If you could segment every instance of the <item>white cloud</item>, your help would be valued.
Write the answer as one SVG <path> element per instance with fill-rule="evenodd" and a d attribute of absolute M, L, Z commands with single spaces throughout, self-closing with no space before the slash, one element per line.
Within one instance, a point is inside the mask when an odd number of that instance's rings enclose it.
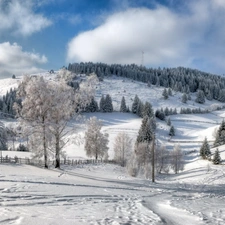
<path fill-rule="evenodd" d="M 47 63 L 47 59 L 44 55 L 40 56 L 39 54 L 35 53 L 27 52 L 23 51 L 22 47 L 17 44 L 18 43 L 11 44 L 8 42 L 3 42 L 5 43 L 0 43 L 0 77 L 14 74 L 16 75 L 20 75 L 24 73 L 32 73 L 37 72 L 43 70 L 37 67 L 41 64 Z"/>
<path fill-rule="evenodd" d="M 197 1 L 189 1 L 185 10 L 176 11 L 159 5 L 155 9 L 139 8 L 130 8 L 125 11 L 112 14 L 99 26 L 93 30 L 81 33 L 72 39 L 68 44 L 67 58 L 68 62 L 74 62 L 87 61 L 113 63 L 121 63 L 123 64 L 132 63 L 141 64 L 141 59 L 142 51 L 144 51 L 144 64 L 150 66 L 186 66 L 193 67 L 219 73 L 225 69 L 225 64 L 221 62 L 220 58 L 224 58 L 224 54 L 221 48 L 225 43 L 225 9 L 219 6 L 225 6 L 221 0 L 201 0 Z"/>
<path fill-rule="evenodd" d="M 18 35 L 18 34 L 26 36 L 30 35 L 43 29 L 49 26 L 52 22 L 48 19 L 42 15 L 40 14 L 35 13 L 33 9 L 35 7 L 32 3 L 32 1 L 26 0 L 14 0 L 12 1 L 0 0 L 0 32 L 4 33 L 5 32 L 11 32 L 14 34 Z"/>

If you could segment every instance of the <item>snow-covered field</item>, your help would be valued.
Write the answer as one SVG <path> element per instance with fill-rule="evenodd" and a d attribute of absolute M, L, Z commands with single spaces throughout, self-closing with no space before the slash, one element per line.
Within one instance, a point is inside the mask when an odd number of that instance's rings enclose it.
<path fill-rule="evenodd" d="M 157 143 L 165 145 L 168 149 L 172 149 L 175 143 L 180 143 L 182 151 L 197 150 L 191 154 L 185 156 L 185 169 L 178 175 L 171 174 L 158 176 L 154 184 L 140 177 L 136 178 L 129 176 L 124 168 L 110 164 L 84 165 L 77 167 L 64 166 L 61 171 L 52 168 L 48 170 L 26 165 L 0 164 L 0 224 L 69 224 L 110 224 L 115 225 L 124 224 L 174 224 L 181 225 L 215 224 L 220 225 L 225 223 L 225 170 L 224 165 L 216 166 L 209 162 L 200 159 L 198 153 L 199 147 L 206 136 L 209 141 L 214 141 L 214 131 L 225 116 L 225 110 L 206 114 L 184 115 L 176 115 L 169 117 L 176 130 L 176 136 L 169 140 L 169 128 L 165 122 L 157 120 L 157 129 L 156 133 Z M 192 108 L 196 107 L 207 108 L 222 104 L 215 101 L 208 101 L 203 105 L 199 105 L 192 100 L 185 104 L 180 102 L 181 94 L 177 92 L 167 100 L 161 99 L 163 88 L 149 87 L 139 82 L 132 82 L 122 78 L 113 77 L 107 78 L 96 87 L 96 96 L 99 100 L 102 94 L 111 94 L 115 108 L 119 107 L 122 96 L 126 97 L 126 101 L 130 106 L 136 93 L 142 101 L 149 101 L 155 109 L 163 107 L 175 108 L 188 107 Z M 95 116 L 103 122 L 103 130 L 109 134 L 109 157 L 113 158 L 113 144 L 115 136 L 122 131 L 127 132 L 134 142 L 141 123 L 141 119 L 132 114 L 114 112 L 105 114 L 101 113 L 85 114 L 86 119 Z M 86 158 L 82 143 L 78 146 L 73 143 L 71 135 L 71 141 L 65 150 L 68 158 Z M 11 87 L 16 87 L 19 79 L 0 80 L 0 94 L 4 94 Z M 25 153 L 3 151 L 3 155 L 23 157 Z M 81 123 L 77 129 L 81 137 L 84 135 L 85 125 Z M 221 158 L 225 160 L 225 146 L 220 146 Z M 11 119 L 6 119 L 2 121 L 7 125 L 16 123 Z M 70 125 L 76 122 L 71 121 Z"/>
<path fill-rule="evenodd" d="M 65 167 L 61 170 L 52 169 L 48 170 L 25 165 L 17 165 L 1 164 L 0 167 L 0 224 L 67 224 L 114 224 L 177 224 L 181 225 L 200 224 L 225 224 L 225 191 L 224 166 L 216 166 L 210 165 L 205 161 L 198 159 L 196 153 L 188 156 L 186 168 L 183 172 L 177 175 L 159 176 L 153 185 L 150 181 L 139 178 L 134 178 L 127 175 L 123 168 L 115 165 L 104 164 L 78 167 Z"/>

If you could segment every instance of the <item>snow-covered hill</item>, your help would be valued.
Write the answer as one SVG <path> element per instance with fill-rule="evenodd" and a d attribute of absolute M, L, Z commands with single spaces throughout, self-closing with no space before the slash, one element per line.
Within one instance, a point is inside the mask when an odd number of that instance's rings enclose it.
<path fill-rule="evenodd" d="M 0 224 L 7 224 L 74 224 L 136 224 L 174 224 L 178 225 L 201 224 L 225 224 L 225 193 L 224 189 L 225 181 L 225 170 L 224 165 L 216 166 L 209 161 L 201 160 L 198 153 L 199 147 L 206 136 L 209 141 L 214 141 L 214 131 L 225 116 L 225 111 L 221 110 L 205 114 L 174 115 L 169 118 L 176 129 L 176 134 L 171 140 L 168 135 L 169 129 L 165 121 L 157 120 L 157 127 L 156 134 L 157 144 L 164 144 L 168 149 L 172 149 L 175 143 L 180 143 L 182 151 L 197 150 L 191 154 L 185 156 L 186 163 L 184 171 L 177 175 L 158 175 L 155 185 L 146 179 L 130 177 L 124 169 L 118 166 L 105 164 L 93 165 L 84 165 L 77 167 L 64 167 L 60 170 L 51 169 L 46 170 L 25 165 L 0 164 Z M 143 102 L 148 101 L 153 105 L 154 109 L 163 107 L 176 108 L 193 108 L 197 107 L 210 108 L 223 104 L 215 101 L 207 101 L 202 105 L 195 103 L 193 93 L 192 100 L 185 104 L 181 103 L 181 93 L 174 93 L 167 101 L 162 98 L 163 88 L 153 86 L 148 88 L 145 84 L 114 76 L 106 78 L 96 86 L 96 97 L 98 101 L 103 94 L 111 94 L 114 106 L 118 110 L 122 96 L 126 98 L 127 105 L 131 105 L 136 93 Z M 130 113 L 112 112 L 114 113 L 87 113 L 83 116 L 87 118 L 94 116 L 103 121 L 103 130 L 109 134 L 109 157 L 113 158 L 113 144 L 115 136 L 123 130 L 132 138 L 134 143 L 142 119 Z M 75 145 L 73 141 L 75 134 L 71 136 L 71 141 L 65 149 L 68 158 L 86 158 L 82 143 Z M 2 94 L 12 87 L 16 87 L 21 79 L 10 79 L 0 80 L 0 89 Z M 80 122 L 77 128 L 78 134 L 83 137 L 86 125 Z M 221 157 L 225 160 L 225 146 L 220 146 Z M 18 152 L 4 151 L 3 155 L 15 156 Z M 17 123 L 11 119 L 3 119 L 6 125 Z M 55 74 L 46 74 L 47 79 L 54 79 Z M 77 122 L 71 121 L 70 126 Z"/>

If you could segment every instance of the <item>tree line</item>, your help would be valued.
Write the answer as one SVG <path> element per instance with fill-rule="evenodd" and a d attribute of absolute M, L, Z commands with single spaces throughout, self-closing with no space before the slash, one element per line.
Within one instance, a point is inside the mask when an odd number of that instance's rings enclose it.
<path fill-rule="evenodd" d="M 143 66 L 139 66 L 134 64 L 129 65 L 125 65 L 115 64 L 110 65 L 103 63 L 82 62 L 80 63 L 73 63 L 68 65 L 68 70 L 78 74 L 85 74 L 96 73 L 101 79 L 105 76 L 115 75 L 132 79 L 133 80 L 140 81 L 148 84 L 148 86 L 154 85 L 172 89 L 172 90 L 188 94 L 190 93 L 198 92 L 198 100 L 201 104 L 204 99 L 212 100 L 213 99 L 223 102 L 225 102 L 225 78 L 221 76 L 216 75 L 204 72 L 194 69 L 181 67 L 173 68 L 147 68 Z"/>

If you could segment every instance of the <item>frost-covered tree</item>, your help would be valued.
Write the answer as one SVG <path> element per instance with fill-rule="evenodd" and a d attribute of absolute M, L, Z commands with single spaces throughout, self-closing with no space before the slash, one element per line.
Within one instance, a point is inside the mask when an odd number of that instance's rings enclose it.
<path fill-rule="evenodd" d="M 121 102 L 120 108 L 120 112 L 127 112 L 126 102 L 124 97 L 123 95 Z"/>
<path fill-rule="evenodd" d="M 21 124 L 24 129 L 30 128 L 30 131 L 32 127 L 32 134 L 35 133 L 36 139 L 39 143 L 39 147 L 41 152 L 44 157 L 45 163 L 45 168 L 48 168 L 48 143 L 47 136 L 49 133 L 49 119 L 51 111 L 52 103 L 51 89 L 49 87 L 48 82 L 45 81 L 43 77 L 35 77 L 25 76 L 19 86 L 17 91 L 18 97 L 23 99 L 22 106 L 17 104 L 15 108 L 17 111 L 17 115 Z"/>
<path fill-rule="evenodd" d="M 158 173 L 163 173 L 161 172 L 167 173 L 169 172 L 170 164 L 169 156 L 169 152 L 170 151 L 166 150 L 165 146 L 161 146 L 157 148 L 156 155 L 156 164 L 157 164 L 156 166 Z"/>
<path fill-rule="evenodd" d="M 0 150 L 7 150 L 7 136 L 6 129 L 4 123 L 3 124 L 0 120 Z"/>
<path fill-rule="evenodd" d="M 93 96 L 92 95 L 90 103 L 86 105 L 85 110 L 85 112 L 97 112 L 98 110 L 98 104 L 96 100 L 95 100 Z"/>
<path fill-rule="evenodd" d="M 151 104 L 149 102 L 145 102 L 143 110 L 143 117 L 147 116 L 150 117 L 154 116 L 154 111 Z"/>
<path fill-rule="evenodd" d="M 137 112 L 138 105 L 140 100 L 136 94 L 132 105 L 132 110 L 131 108 L 132 113 L 136 114 Z"/>
<path fill-rule="evenodd" d="M 220 125 L 218 129 L 216 134 L 216 138 L 214 144 L 214 146 L 217 146 L 225 144 L 225 121 L 223 120 Z"/>
<path fill-rule="evenodd" d="M 209 146 L 207 138 L 205 136 L 205 138 L 200 148 L 200 155 L 202 158 L 203 159 L 209 159 L 211 155 L 210 146 Z"/>
<path fill-rule="evenodd" d="M 171 121 L 170 116 L 167 120 L 167 125 L 170 126 L 171 126 Z"/>
<path fill-rule="evenodd" d="M 184 169 L 184 165 L 183 154 L 181 149 L 179 145 L 175 145 L 172 152 L 171 153 L 171 167 L 174 171 L 176 175 L 179 171 Z"/>
<path fill-rule="evenodd" d="M 111 97 L 108 93 L 105 98 L 104 111 L 105 112 L 113 112 L 113 106 Z"/>
<path fill-rule="evenodd" d="M 168 93 L 167 89 L 165 88 L 162 93 L 162 95 L 164 99 L 168 99 L 169 96 Z"/>
<path fill-rule="evenodd" d="M 198 93 L 197 91 L 195 102 L 202 104 L 205 103 L 205 96 L 203 91 L 202 90 L 198 90 Z"/>
<path fill-rule="evenodd" d="M 130 156 L 132 145 L 132 141 L 128 134 L 127 134 L 124 132 L 120 133 L 119 132 L 114 141 L 114 160 L 119 163 L 120 163 L 120 165 L 124 167 L 125 166 L 127 161 Z"/>
<path fill-rule="evenodd" d="M 84 148 L 88 157 L 93 157 L 97 160 L 106 156 L 108 151 L 108 134 L 105 133 L 105 134 L 101 132 L 102 124 L 96 117 L 91 117 L 89 120 L 87 126 L 88 124 L 87 130 L 85 133 L 85 144 Z"/>
<path fill-rule="evenodd" d="M 79 89 L 76 90 L 68 86 L 64 80 L 57 82 L 45 80 L 43 77 L 39 77 L 25 76 L 18 88 L 17 94 L 22 100 L 22 105 L 17 104 L 15 108 L 20 121 L 20 124 L 24 133 L 29 134 L 29 149 L 35 152 L 36 156 L 39 157 L 44 156 L 45 166 L 48 169 L 48 157 L 51 151 L 55 154 L 56 163 L 56 167 L 60 167 L 60 163 L 59 156 L 65 144 L 66 125 L 71 116 L 75 115 L 88 104 L 92 96 L 96 80 L 96 77 L 90 76 L 80 85 Z"/>
<path fill-rule="evenodd" d="M 182 96 L 182 101 L 181 99 L 182 103 L 187 103 L 188 97 L 186 93 L 185 92 Z"/>
<path fill-rule="evenodd" d="M 214 154 L 213 161 L 212 159 L 213 163 L 213 164 L 217 165 L 221 164 L 222 160 L 221 161 L 220 153 L 218 149 L 219 148 L 217 148 Z"/>
<path fill-rule="evenodd" d="M 174 135 L 175 137 L 175 129 L 173 125 L 170 127 L 169 134 L 169 136 L 173 137 Z"/>
<path fill-rule="evenodd" d="M 103 94 L 100 100 L 99 107 L 100 112 L 104 112 L 105 106 L 105 98 Z"/>

